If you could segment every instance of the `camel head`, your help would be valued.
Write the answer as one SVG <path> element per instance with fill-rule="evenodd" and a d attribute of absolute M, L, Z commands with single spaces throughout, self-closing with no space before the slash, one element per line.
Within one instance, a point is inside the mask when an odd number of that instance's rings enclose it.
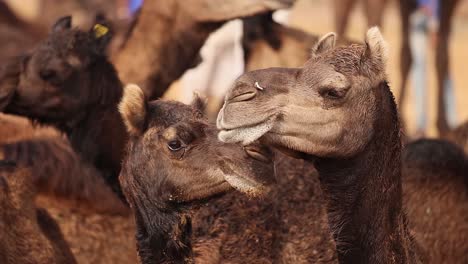
<path fill-rule="evenodd" d="M 29 54 L 24 55 L 20 60 L 15 60 L 10 63 L 17 64 L 17 84 L 13 91 L 14 94 L 6 108 L 6 112 L 23 115 L 37 119 L 53 120 L 69 118 L 79 114 L 78 109 L 83 109 L 85 104 L 90 104 L 86 99 L 98 98 L 96 89 L 92 83 L 103 82 L 105 75 L 109 75 L 108 70 L 102 68 L 100 73 L 96 68 L 97 62 L 105 60 L 105 49 L 111 38 L 111 30 L 104 21 L 97 21 L 89 31 L 84 31 L 71 26 L 72 18 L 68 16 L 59 19 L 53 26 L 50 33 L 46 39 L 37 45 L 35 49 Z M 15 69 L 11 64 L 7 69 Z M 13 75 L 10 71 L 9 76 Z"/>
<path fill-rule="evenodd" d="M 190 106 L 178 102 L 157 100 L 148 103 L 142 90 L 137 85 L 127 85 L 124 90 L 124 95 L 119 107 L 122 116 L 130 136 L 126 157 L 120 177 L 122 188 L 130 204 L 137 207 L 149 205 L 145 202 L 158 206 L 203 200 L 230 190 L 235 189 L 253 196 L 260 195 L 266 192 L 274 181 L 274 168 L 272 160 L 272 154 L 268 149 L 255 145 L 243 147 L 237 144 L 223 143 L 218 140 L 216 127 L 207 123 L 202 114 L 204 104 L 198 97 Z"/>
<path fill-rule="evenodd" d="M 387 46 L 378 28 L 374 27 L 367 32 L 364 45 L 354 44 L 344 47 L 335 47 L 336 34 L 330 33 L 321 38 L 313 48 L 311 57 L 302 68 L 273 68 L 249 72 L 240 77 L 225 97 L 225 103 L 218 116 L 217 125 L 220 130 L 219 138 L 225 142 L 249 144 L 259 138 L 281 149 L 287 149 L 292 154 L 305 154 L 322 157 L 349 157 L 361 151 L 372 137 L 376 116 L 376 110 L 383 92 L 382 86 L 387 87 L 385 69 L 387 54 Z"/>

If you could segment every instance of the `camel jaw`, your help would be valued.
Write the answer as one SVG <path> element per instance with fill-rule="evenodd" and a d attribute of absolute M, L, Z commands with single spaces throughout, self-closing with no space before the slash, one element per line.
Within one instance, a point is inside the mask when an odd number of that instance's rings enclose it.
<path fill-rule="evenodd" d="M 274 125 L 275 117 L 271 117 L 266 120 L 260 123 L 254 125 L 241 127 L 236 128 L 227 130 L 223 128 L 218 134 L 218 139 L 223 142 L 230 143 L 240 143 L 243 145 L 248 145 L 255 141 L 264 135 L 272 129 Z"/>

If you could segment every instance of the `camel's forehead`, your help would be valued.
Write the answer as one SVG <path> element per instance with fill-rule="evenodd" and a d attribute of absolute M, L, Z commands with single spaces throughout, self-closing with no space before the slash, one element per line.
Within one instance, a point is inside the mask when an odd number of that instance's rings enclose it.
<path fill-rule="evenodd" d="M 334 70 L 342 73 L 346 73 L 353 74 L 360 70 L 362 56 L 365 49 L 364 45 L 357 44 L 353 44 L 345 47 L 338 47 L 316 57 L 317 58 L 312 59 L 306 63 L 305 68 L 314 68 L 318 66 L 316 65 L 322 63 L 330 65 L 334 68 Z"/>
<path fill-rule="evenodd" d="M 149 126 L 168 127 L 173 125 L 177 123 L 184 122 L 190 123 L 195 121 L 202 120 L 201 113 L 189 105 L 186 105 L 182 103 L 173 101 L 167 101 L 157 100 L 149 103 Z"/>
<path fill-rule="evenodd" d="M 84 49 L 88 48 L 91 43 L 88 34 L 84 32 L 77 30 L 69 30 L 67 31 L 58 32 L 50 34 L 46 40 L 39 44 L 38 49 L 37 48 L 39 54 L 45 50 L 48 50 L 52 52 L 61 53 L 65 53 L 74 51 L 75 52 L 80 50 L 84 51 Z"/>

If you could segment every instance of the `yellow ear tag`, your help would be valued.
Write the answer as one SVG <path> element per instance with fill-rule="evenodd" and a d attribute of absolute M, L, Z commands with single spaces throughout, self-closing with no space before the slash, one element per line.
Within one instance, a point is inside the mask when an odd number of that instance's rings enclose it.
<path fill-rule="evenodd" d="M 93 30 L 96 38 L 99 38 L 107 34 L 109 30 L 109 28 L 105 26 L 100 24 L 96 24 L 95 26 L 94 24 Z"/>

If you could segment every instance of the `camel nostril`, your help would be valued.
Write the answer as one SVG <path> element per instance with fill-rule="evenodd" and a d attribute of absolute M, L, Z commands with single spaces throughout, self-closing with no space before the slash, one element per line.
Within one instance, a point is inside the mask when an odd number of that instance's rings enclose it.
<path fill-rule="evenodd" d="M 251 91 L 237 95 L 230 99 L 231 102 L 239 102 L 246 101 L 250 100 L 255 97 L 257 93 L 254 91 Z"/>
<path fill-rule="evenodd" d="M 56 77 L 56 71 L 51 69 L 43 69 L 45 70 L 40 70 L 39 74 L 42 80 L 47 81 L 48 81 Z"/>

